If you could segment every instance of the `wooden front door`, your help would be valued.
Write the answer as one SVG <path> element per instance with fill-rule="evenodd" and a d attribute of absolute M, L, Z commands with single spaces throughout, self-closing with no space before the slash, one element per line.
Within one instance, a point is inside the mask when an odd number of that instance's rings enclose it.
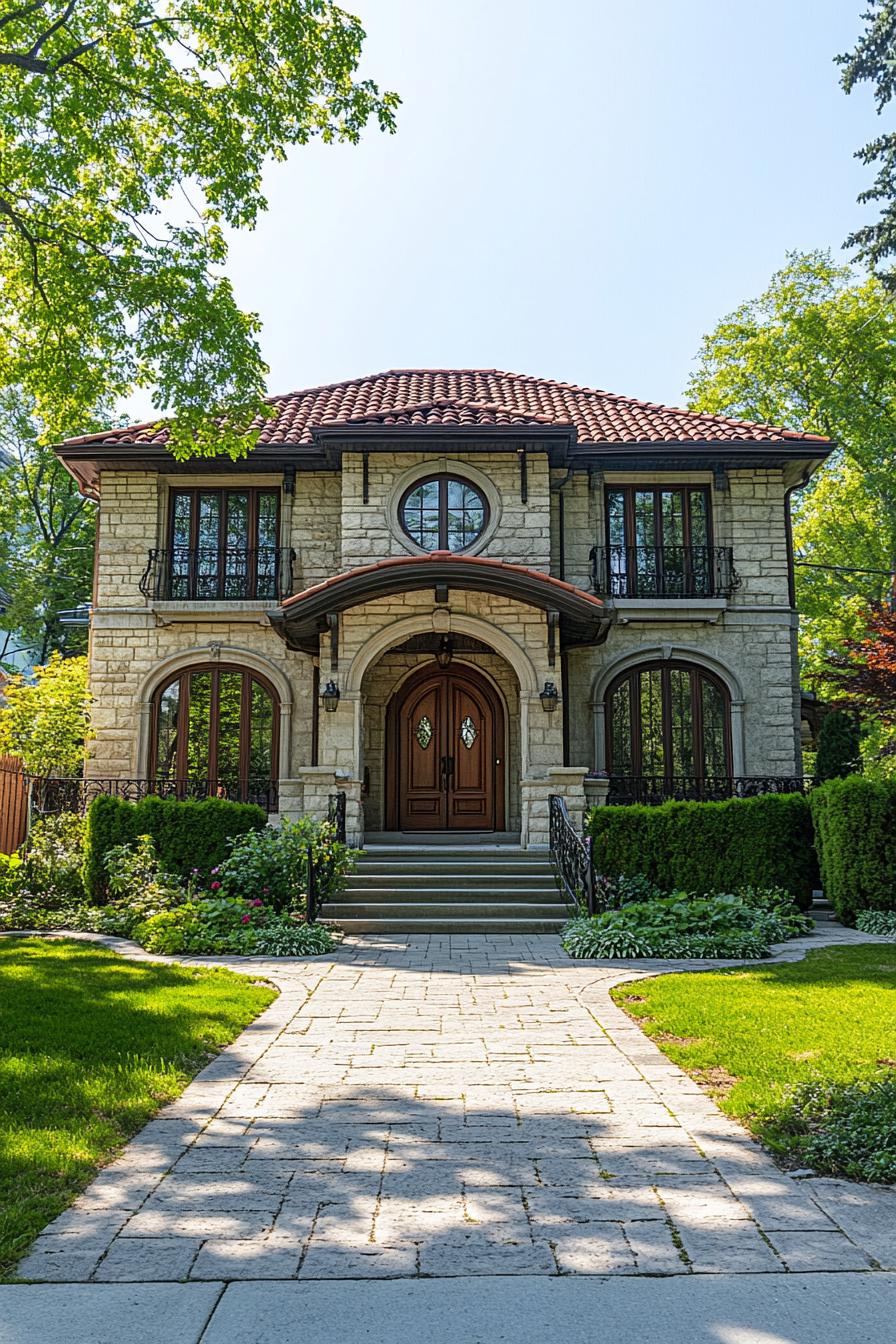
<path fill-rule="evenodd" d="M 503 716 L 498 698 L 485 679 L 469 669 L 424 668 L 395 697 L 392 708 L 392 749 L 390 765 L 393 825 L 400 830 L 431 830 L 454 829 L 486 830 L 503 829 Z"/>

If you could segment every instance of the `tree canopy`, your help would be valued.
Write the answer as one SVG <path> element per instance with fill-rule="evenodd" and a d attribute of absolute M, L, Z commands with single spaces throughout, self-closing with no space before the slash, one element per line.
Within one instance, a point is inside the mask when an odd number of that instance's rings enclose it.
<path fill-rule="evenodd" d="M 828 658 L 846 639 L 859 636 L 869 606 L 887 597 L 896 556 L 896 301 L 876 278 L 858 278 L 849 266 L 835 264 L 828 252 L 793 253 L 762 294 L 723 319 L 704 340 L 686 393 L 689 405 L 712 413 L 776 424 L 832 437 L 839 450 L 796 501 L 794 535 L 797 558 L 797 596 L 801 613 L 800 652 L 809 680 L 828 677 Z"/>
<path fill-rule="evenodd" d="M 6 0 L 0 13 L 0 292 L 5 316 L 0 329 L 0 384 L 23 389 L 50 439 L 82 431 L 96 407 L 141 387 L 153 387 L 154 404 L 175 419 L 175 451 L 244 453 L 250 441 L 238 433 L 260 409 L 266 370 L 258 344 L 258 318 L 240 310 L 222 268 L 227 256 L 224 227 L 252 228 L 266 205 L 261 184 L 263 164 L 316 137 L 355 143 L 370 120 L 393 131 L 398 97 L 357 76 L 364 35 L 360 22 L 327 0 Z"/>
<path fill-rule="evenodd" d="M 21 648 L 33 653 L 35 662 L 43 663 L 53 650 L 77 651 L 86 645 L 86 630 L 62 625 L 59 614 L 91 599 L 96 506 L 80 494 L 74 481 L 50 449 L 40 444 L 40 429 L 23 398 L 13 389 L 0 390 L 0 594 L 0 668 Z"/>
<path fill-rule="evenodd" d="M 89 730 L 89 700 L 87 690 L 87 657 L 64 658 L 55 652 L 44 666 L 35 668 L 32 676 L 21 674 L 6 680 L 0 698 L 0 754 L 19 755 L 29 773 L 42 775 L 78 775 L 83 767 Z"/>
<path fill-rule="evenodd" d="M 858 258 L 867 263 L 889 289 L 896 291 L 896 273 L 892 261 L 896 251 L 896 133 L 888 130 L 857 151 L 856 157 L 866 165 L 877 165 L 877 174 L 873 184 L 858 197 L 861 204 L 877 203 L 881 206 L 879 218 L 855 232 L 847 241 L 847 246 L 856 246 Z M 868 7 L 864 12 L 865 28 L 852 52 L 838 56 L 835 61 L 841 68 L 841 85 L 848 94 L 860 83 L 869 82 L 874 88 L 877 113 L 881 113 L 896 94 L 896 0 L 868 0 Z"/>

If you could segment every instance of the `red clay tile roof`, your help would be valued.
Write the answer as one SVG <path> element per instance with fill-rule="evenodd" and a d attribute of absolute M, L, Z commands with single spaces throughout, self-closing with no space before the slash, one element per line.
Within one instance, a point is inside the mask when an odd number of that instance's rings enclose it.
<path fill-rule="evenodd" d="M 487 369 L 405 369 L 386 372 L 269 398 L 277 413 L 273 419 L 253 422 L 261 444 L 311 445 L 315 430 L 372 426 L 551 426 L 575 428 L 578 444 L 724 443 L 736 445 L 801 442 L 827 444 L 823 437 L 648 402 L 557 381 Z M 72 438 L 67 444 L 105 444 L 164 445 L 168 436 L 164 426 L 145 424 Z"/>
<path fill-rule="evenodd" d="M 353 584 L 362 576 L 412 567 L 421 575 L 424 587 L 431 581 L 425 572 L 430 565 L 440 566 L 449 561 L 452 565 L 469 567 L 479 573 L 497 572 L 503 574 L 514 574 L 536 580 L 557 592 L 567 593 L 576 598 L 584 598 L 589 605 L 601 610 L 605 605 L 602 599 L 566 581 L 532 568 L 495 558 L 438 550 L 424 555 L 390 557 L 334 575 L 283 600 L 281 609 L 288 611 L 329 590 Z"/>

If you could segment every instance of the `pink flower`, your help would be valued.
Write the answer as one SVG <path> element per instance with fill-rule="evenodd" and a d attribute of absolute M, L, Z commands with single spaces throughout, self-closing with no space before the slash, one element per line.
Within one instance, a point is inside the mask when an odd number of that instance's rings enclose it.
<path fill-rule="evenodd" d="M 242 918 L 241 922 L 244 924 L 249 923 L 251 919 L 251 915 L 247 912 Z"/>
<path fill-rule="evenodd" d="M 211 883 L 211 889 L 216 890 L 220 889 L 221 883 L 217 881 Z"/>
<path fill-rule="evenodd" d="M 271 889 L 267 886 L 263 886 L 263 891 L 265 894 L 269 894 L 270 890 Z"/>
<path fill-rule="evenodd" d="M 261 899 L 256 898 L 252 903 L 253 906 L 258 907 L 264 905 Z"/>

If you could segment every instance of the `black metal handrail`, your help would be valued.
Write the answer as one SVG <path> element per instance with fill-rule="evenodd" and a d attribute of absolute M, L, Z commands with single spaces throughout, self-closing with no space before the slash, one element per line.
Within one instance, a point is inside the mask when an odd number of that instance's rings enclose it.
<path fill-rule="evenodd" d="M 580 836 L 573 825 L 564 799 L 558 795 L 549 795 L 549 831 L 550 857 L 558 885 L 572 914 L 577 914 L 583 902 L 589 914 L 595 914 L 595 888 L 591 838 Z"/>
<path fill-rule="evenodd" d="M 270 813 L 278 811 L 278 783 L 267 776 L 250 776 L 241 780 L 230 778 L 149 779 L 85 778 L 77 776 L 27 776 L 32 810 L 37 813 L 84 812 L 96 796 L 110 795 L 135 803 L 149 796 L 198 801 L 209 797 L 257 804 Z"/>
<path fill-rule="evenodd" d="M 629 546 L 621 545 L 594 546 L 590 553 L 592 584 L 597 595 L 619 598 L 708 598 L 730 595 L 741 583 L 734 567 L 732 548 L 701 546 Z"/>
<path fill-rule="evenodd" d="M 722 777 L 672 776 L 627 776 L 610 774 L 607 804 L 620 805 L 637 803 L 656 805 L 669 801 L 721 801 L 733 798 L 749 798 L 771 793 L 805 792 L 815 782 L 810 778 L 775 776 Z"/>
<path fill-rule="evenodd" d="M 148 599 L 197 601 L 248 600 L 277 601 L 293 592 L 295 551 L 291 548 L 263 547 L 255 549 L 243 548 L 204 548 L 177 547 L 169 549 L 152 549 L 139 583 L 140 593 Z"/>
<path fill-rule="evenodd" d="M 345 791 L 340 791 L 329 795 L 328 806 L 328 820 L 335 828 L 337 841 L 345 844 L 347 832 L 346 827 L 347 796 Z"/>

